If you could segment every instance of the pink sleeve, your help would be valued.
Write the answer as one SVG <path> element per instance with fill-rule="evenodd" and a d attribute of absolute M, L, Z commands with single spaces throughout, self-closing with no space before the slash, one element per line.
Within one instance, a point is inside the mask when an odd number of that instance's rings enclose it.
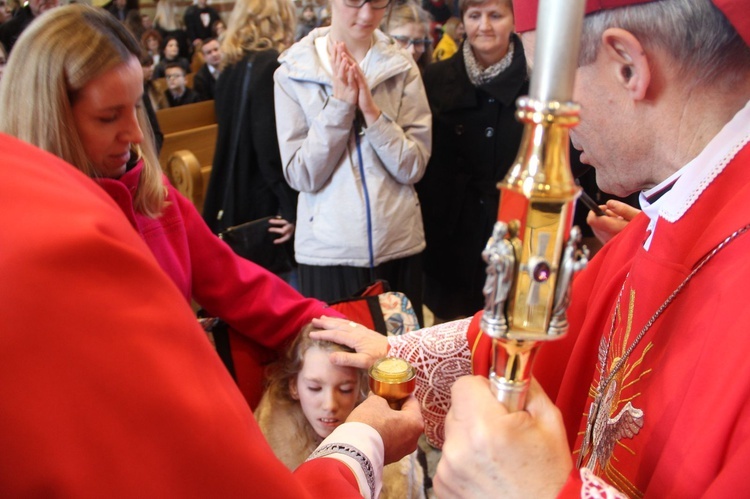
<path fill-rule="evenodd" d="M 437 448 L 441 448 L 445 438 L 444 427 L 445 416 L 450 408 L 451 390 L 452 385 L 458 377 L 471 374 L 471 352 L 465 335 L 472 318 L 468 318 L 418 330 L 405 335 L 389 337 L 389 357 L 402 357 L 417 368 L 417 386 L 415 395 L 420 402 L 425 425 L 425 434 L 429 443 Z"/>

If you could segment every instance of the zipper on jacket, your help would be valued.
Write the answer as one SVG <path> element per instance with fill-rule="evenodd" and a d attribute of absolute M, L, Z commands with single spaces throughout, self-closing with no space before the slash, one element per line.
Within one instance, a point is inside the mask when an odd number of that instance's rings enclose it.
<path fill-rule="evenodd" d="M 358 110 L 357 115 L 355 119 L 354 128 L 355 141 L 356 145 L 360 172 L 363 188 L 365 202 L 367 225 L 367 231 L 369 258 L 369 266 L 371 273 L 370 277 L 372 281 L 374 277 L 373 271 L 374 269 L 374 258 L 371 208 L 365 174 L 361 149 L 361 142 L 360 135 L 364 135 L 364 121 L 360 116 Z"/>

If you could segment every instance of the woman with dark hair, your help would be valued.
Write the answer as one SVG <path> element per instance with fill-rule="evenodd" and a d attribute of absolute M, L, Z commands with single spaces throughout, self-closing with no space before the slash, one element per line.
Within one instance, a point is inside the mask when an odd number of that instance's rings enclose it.
<path fill-rule="evenodd" d="M 515 118 L 515 98 L 527 93 L 528 85 L 526 60 L 520 38 L 514 34 L 514 20 L 511 0 L 462 0 L 459 4 L 467 36 L 457 53 L 449 59 L 432 63 L 424 72 L 425 85 L 433 116 L 433 154 L 424 177 L 417 187 L 422 202 L 427 246 L 424 254 L 425 302 L 439 321 L 468 316 L 482 308 L 485 267 L 481 254 L 497 217 L 499 195 L 496 185 L 505 175 L 517 154 L 523 127 Z"/>
<path fill-rule="evenodd" d="M 190 62 L 185 58 L 179 56 L 179 41 L 177 37 L 171 36 L 167 36 L 164 40 L 163 48 L 159 62 L 155 65 L 153 78 L 165 78 L 167 66 L 174 63 L 178 64 L 184 70 L 186 74 L 191 72 Z"/>

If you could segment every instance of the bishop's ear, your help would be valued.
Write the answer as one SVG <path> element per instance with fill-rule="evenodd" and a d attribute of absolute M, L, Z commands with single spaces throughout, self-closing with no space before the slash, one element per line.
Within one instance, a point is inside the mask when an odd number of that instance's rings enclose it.
<path fill-rule="evenodd" d="M 639 40 L 630 32 L 620 28 L 608 28 L 602 35 L 602 50 L 616 79 L 635 101 L 645 99 L 651 80 L 651 73 L 647 54 Z"/>

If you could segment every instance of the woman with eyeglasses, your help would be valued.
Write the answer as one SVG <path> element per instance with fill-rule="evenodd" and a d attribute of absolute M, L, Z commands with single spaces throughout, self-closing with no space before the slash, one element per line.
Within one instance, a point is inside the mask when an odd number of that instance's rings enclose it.
<path fill-rule="evenodd" d="M 413 57 L 421 71 L 431 62 L 431 40 L 429 36 L 430 14 L 414 3 L 408 2 L 393 8 L 384 24 L 384 31 Z"/>
<path fill-rule="evenodd" d="M 330 302 L 351 296 L 374 279 L 386 279 L 394 291 L 400 291 L 410 298 L 420 320 L 422 299 L 421 254 L 425 246 L 420 204 L 413 185 L 423 176 L 431 150 L 431 116 L 419 70 L 411 57 L 377 28 L 381 23 L 391 0 L 331 0 L 332 26 L 315 30 L 281 55 L 279 68 L 274 75 L 277 130 L 285 179 L 299 193 L 295 255 L 299 267 L 300 287 L 303 294 Z"/>
<path fill-rule="evenodd" d="M 425 303 L 435 315 L 438 322 L 471 315 L 483 307 L 482 290 L 486 275 L 481 253 L 490 235 L 497 216 L 499 195 L 496 185 L 503 178 L 515 159 L 522 133 L 522 125 L 514 118 L 516 98 L 528 92 L 527 66 L 521 41 L 514 33 L 514 21 L 511 0 L 460 0 L 459 6 L 467 37 L 454 57 L 428 65 L 424 73 L 424 80 L 433 116 L 433 155 L 424 178 L 417 186 L 423 209 L 427 247 L 424 256 L 425 288 Z"/>

